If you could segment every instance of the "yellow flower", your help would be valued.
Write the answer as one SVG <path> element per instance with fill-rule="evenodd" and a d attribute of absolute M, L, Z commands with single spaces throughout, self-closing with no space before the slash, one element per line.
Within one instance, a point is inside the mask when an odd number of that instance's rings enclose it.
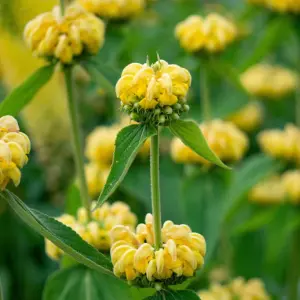
<path fill-rule="evenodd" d="M 130 210 L 129 205 L 119 201 L 112 204 L 106 203 L 92 212 L 92 220 L 88 220 L 88 213 L 84 207 L 80 207 L 77 211 L 76 217 L 71 216 L 66 214 L 56 219 L 73 230 L 84 240 L 100 251 L 107 251 L 110 249 L 111 245 L 110 231 L 114 226 L 121 225 L 131 230 L 136 226 L 137 220 L 136 216 Z M 54 260 L 60 260 L 64 252 L 48 240 L 45 240 L 46 250 L 47 255 Z M 95 207 L 96 203 L 92 203 L 91 208 Z"/>
<path fill-rule="evenodd" d="M 300 2 L 297 0 L 248 0 L 249 3 L 254 4 L 262 5 L 272 10 L 282 13 L 286 13 L 290 12 L 295 13 L 299 13 L 300 11 Z"/>
<path fill-rule="evenodd" d="M 293 171 L 288 171 L 283 174 L 282 177 L 282 183 L 284 187 L 287 197 L 290 202 L 294 204 L 300 204 L 300 171 L 298 170 L 291 170 Z"/>
<path fill-rule="evenodd" d="M 146 4 L 146 0 L 121 0 L 123 1 L 117 0 L 79 0 L 79 2 L 87 11 L 98 15 L 101 17 L 115 19 L 124 19 L 132 17 L 140 13 L 144 10 Z"/>
<path fill-rule="evenodd" d="M 291 124 L 285 126 L 284 130 L 275 129 L 262 131 L 258 136 L 258 141 L 262 151 L 269 155 L 273 157 L 295 162 L 300 164 L 300 129 L 295 126 Z"/>
<path fill-rule="evenodd" d="M 193 233 L 187 225 L 176 225 L 170 221 L 165 222 L 162 228 L 162 240 L 163 244 L 160 249 L 154 249 L 154 237 L 152 219 L 152 215 L 147 214 L 145 224 L 139 224 L 134 233 L 128 226 L 117 226 L 113 227 L 110 234 L 112 239 L 111 256 L 114 267 L 114 274 L 119 277 L 124 277 L 128 280 L 133 280 L 139 277 L 143 277 L 149 282 L 169 280 L 173 275 L 178 279 L 185 277 L 190 277 L 194 275 L 196 270 L 202 267 L 204 263 L 204 258 L 206 251 L 206 245 L 204 237 L 197 233 Z"/>
<path fill-rule="evenodd" d="M 90 196 L 93 197 L 98 196 L 101 191 L 107 179 L 109 172 L 110 169 L 104 166 L 104 167 L 101 166 L 95 163 L 91 162 L 85 166 L 86 182 L 87 180 L 88 189 Z"/>
<path fill-rule="evenodd" d="M 4 116 L 0 118 L 0 189 L 4 190 L 11 179 L 16 186 L 20 184 L 21 174 L 20 169 L 29 161 L 27 155 L 29 154 L 31 146 L 28 136 L 20 131 L 19 126 L 17 120 L 10 116 Z"/>
<path fill-rule="evenodd" d="M 48 12 L 40 15 L 35 18 L 26 25 L 24 32 L 24 37 L 27 44 L 34 54 L 43 57 L 55 57 L 63 63 L 66 64 L 72 63 L 74 57 L 81 55 L 85 51 L 91 54 L 96 54 L 103 44 L 105 27 L 103 22 L 92 14 L 88 13 L 78 6 L 74 5 L 67 8 L 64 16 L 61 16 L 59 7 L 55 7 L 52 12 Z"/>
<path fill-rule="evenodd" d="M 216 119 L 216 120 L 211 121 L 203 123 L 200 126 L 204 136 L 206 139 L 209 146 L 222 161 L 232 162 L 239 161 L 244 155 L 248 147 L 248 139 L 246 135 L 241 131 L 232 123 Z M 178 138 L 174 138 L 171 145 L 171 155 L 174 161 L 180 163 L 197 163 L 210 164 L 205 159 L 198 155 L 189 148 L 182 143 Z"/>
<path fill-rule="evenodd" d="M 212 284 L 208 290 L 203 290 L 199 292 L 199 295 L 202 300 L 220 300 L 218 299 L 227 300 L 239 299 L 242 300 L 270 300 L 270 296 L 266 292 L 264 284 L 260 279 L 251 279 L 247 281 L 240 277 L 238 277 L 228 284 L 226 285 L 216 284 Z"/>
<path fill-rule="evenodd" d="M 229 116 L 227 119 L 234 124 L 239 128 L 247 132 L 250 132 L 254 130 L 261 124 L 263 117 L 263 112 L 261 106 L 257 103 L 250 103 L 237 112 Z"/>
<path fill-rule="evenodd" d="M 222 51 L 237 38 L 237 29 L 234 23 L 233 23 L 224 17 L 215 13 L 212 13 L 204 18 L 196 15 L 192 15 L 185 20 L 181 22 L 177 25 L 175 30 L 175 34 L 181 45 L 184 49 L 190 52 L 197 52 L 201 50 L 204 50 L 208 52 L 213 53 Z"/>
<path fill-rule="evenodd" d="M 251 67 L 247 70 L 241 75 L 241 81 L 248 93 L 254 96 L 272 99 L 276 99 L 281 98 L 295 90 L 297 82 L 297 75 L 293 72 L 289 70 L 279 66 L 275 66 L 264 64 L 259 64 Z"/>
<path fill-rule="evenodd" d="M 176 65 L 170 65 L 165 61 L 159 60 L 150 66 L 146 64 L 133 63 L 124 68 L 120 78 L 116 85 L 116 96 L 120 99 L 123 106 L 123 110 L 130 114 L 132 120 L 141 122 L 145 121 L 150 122 L 163 123 L 168 120 L 174 119 L 178 119 L 181 113 L 188 110 L 188 107 L 185 103 L 187 94 L 191 84 L 191 75 L 187 70 Z"/>
<path fill-rule="evenodd" d="M 280 176 L 275 175 L 275 176 L 270 177 L 255 185 L 249 193 L 248 197 L 251 202 L 262 204 L 275 204 L 282 203 L 285 199 L 285 189 L 281 179 Z"/>

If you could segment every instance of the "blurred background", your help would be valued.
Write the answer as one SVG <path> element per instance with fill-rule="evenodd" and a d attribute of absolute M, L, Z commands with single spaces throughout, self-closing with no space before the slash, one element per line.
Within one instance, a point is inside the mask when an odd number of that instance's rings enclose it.
<path fill-rule="evenodd" d="M 211 280 L 221 281 L 241 276 L 247 279 L 257 277 L 263 280 L 269 293 L 276 299 L 293 299 L 288 297 L 290 277 L 299 269 L 300 244 L 297 238 L 300 224 L 299 201 L 289 202 L 279 192 L 277 181 L 272 185 L 267 185 L 263 195 L 253 196 L 253 188 L 271 177 L 295 167 L 292 163 L 273 158 L 261 150 L 257 137 L 262 130 L 275 128 L 281 130 L 289 123 L 296 123 L 296 85 L 275 100 L 251 95 L 237 83 L 239 76 L 255 64 L 262 63 L 285 68 L 297 78 L 300 64 L 300 22 L 294 14 L 278 13 L 263 7 L 255 6 L 241 0 L 203 1 L 197 0 L 157 0 L 150 3 L 145 11 L 130 20 L 117 22 L 108 22 L 105 43 L 98 55 L 99 60 L 120 74 L 122 69 L 131 62 L 145 63 L 147 54 L 154 62 L 158 53 L 162 59 L 185 67 L 192 73 L 193 81 L 188 101 L 192 111 L 186 116 L 202 123 L 201 89 L 200 85 L 201 67 L 209 58 L 200 58 L 185 51 L 175 37 L 174 31 L 177 24 L 193 14 L 205 15 L 211 12 L 216 12 L 235 22 L 238 30 L 238 39 L 210 62 L 209 87 L 212 118 L 230 120 L 248 137 L 248 146 L 239 161 L 235 162 L 231 171 L 191 163 L 183 164 L 173 160 L 170 153 L 171 138 L 167 132 L 163 133 L 161 152 L 161 174 L 163 219 L 190 225 L 193 231 L 202 233 L 207 240 L 208 248 L 205 268 L 190 285 L 196 290 L 207 288 Z M 31 207 L 36 208 L 52 216 L 59 216 L 64 210 L 74 214 L 79 204 L 78 191 L 76 187 L 71 149 L 69 126 L 64 87 L 58 72 L 18 117 L 22 128 L 32 139 L 33 149 L 28 165 L 23 169 L 21 187 L 11 189 Z M 21 222 L 4 202 L 0 201 L 0 276 L 5 299 L 37 300 L 42 298 L 42 291 L 48 277 L 59 266 L 47 257 L 44 250 L 44 240 Z M 43 60 L 34 57 L 23 43 L 22 34 L 25 24 L 37 14 L 49 10 L 57 4 L 57 0 L 0 0 L 0 100 L 43 64 Z M 86 138 L 98 125 L 109 126 L 119 121 L 118 102 L 106 86 L 94 81 L 81 69 L 76 69 L 76 95 L 80 101 L 82 126 Z M 110 201 L 121 200 L 128 203 L 141 221 L 150 209 L 149 167 L 148 158 L 146 154 L 136 160 L 118 191 L 114 195 Z M 260 82 L 267 81 L 275 82 L 273 69 L 266 77 L 253 76 Z M 253 102 L 255 107 L 236 118 L 236 114 Z M 286 85 L 283 75 L 276 83 Z M 300 149 L 300 138 L 295 146 Z"/>

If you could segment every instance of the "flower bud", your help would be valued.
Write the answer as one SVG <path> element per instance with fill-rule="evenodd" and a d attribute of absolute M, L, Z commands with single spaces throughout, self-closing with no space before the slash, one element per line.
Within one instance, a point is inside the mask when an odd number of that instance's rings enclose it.
<path fill-rule="evenodd" d="M 27 44 L 36 56 L 50 58 L 55 58 L 64 64 L 69 64 L 73 62 L 73 58 L 79 56 L 84 52 L 95 55 L 103 45 L 105 26 L 103 22 L 92 14 L 87 12 L 77 5 L 74 5 L 67 8 L 64 16 L 61 16 L 59 7 L 55 7 L 52 12 L 45 13 L 38 16 L 27 24 L 24 31 L 24 38 Z"/>

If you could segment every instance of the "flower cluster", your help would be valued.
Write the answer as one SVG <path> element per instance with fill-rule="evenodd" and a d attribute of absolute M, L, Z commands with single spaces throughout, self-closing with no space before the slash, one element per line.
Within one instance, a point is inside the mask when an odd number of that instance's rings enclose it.
<path fill-rule="evenodd" d="M 37 56 L 49 58 L 50 59 L 55 58 L 64 64 L 68 64 L 72 63 L 74 57 L 79 56 L 85 52 L 91 54 L 95 54 L 98 52 L 104 41 L 105 26 L 103 22 L 92 14 L 87 12 L 79 6 L 74 5 L 67 8 L 64 16 L 61 16 L 59 6 L 55 7 L 52 12 L 43 13 L 28 23 L 24 31 L 24 37 L 26 42 L 30 48 Z"/>
<path fill-rule="evenodd" d="M 274 66 L 266 64 L 258 64 L 251 67 L 247 70 L 241 75 L 241 81 L 243 85 L 250 95 L 270 99 L 276 99 L 281 98 L 295 90 L 297 82 L 297 75 L 293 72 L 289 70 L 279 66 Z"/>
<path fill-rule="evenodd" d="M 149 63 L 143 64 L 133 63 L 124 68 L 121 77 L 117 83 L 116 88 L 117 97 L 122 101 L 122 109 L 130 115 L 131 119 L 140 122 L 145 122 L 154 124 L 167 125 L 170 120 L 179 119 L 181 113 L 189 110 L 189 106 L 185 104 L 187 94 L 191 84 L 191 74 L 185 69 L 176 65 L 170 64 L 163 60 L 159 60 L 150 66 Z"/>
<path fill-rule="evenodd" d="M 85 154 L 89 161 L 89 163 L 85 165 L 85 170 L 89 193 L 93 197 L 98 195 L 101 191 L 107 179 L 113 158 L 115 147 L 115 142 L 118 132 L 131 121 L 123 118 L 120 123 L 109 126 L 100 126 L 95 128 L 89 135 L 86 140 Z M 150 149 L 150 141 L 146 139 L 146 141 L 139 151 L 138 155 L 141 157 L 145 157 L 148 156 Z"/>
<path fill-rule="evenodd" d="M 248 198 L 250 202 L 261 204 L 276 204 L 281 203 L 284 201 L 285 197 L 285 190 L 280 176 L 278 175 L 274 175 L 270 177 L 257 184 L 253 187 L 249 193 Z"/>
<path fill-rule="evenodd" d="M 280 175 L 273 176 L 256 185 L 249 193 L 249 200 L 253 202 L 264 204 L 272 204 L 281 203 L 287 200 L 289 202 L 293 204 L 300 204 L 300 184 L 299 186 L 300 178 L 300 170 L 289 170 Z"/>
<path fill-rule="evenodd" d="M 267 300 L 271 299 L 265 289 L 264 283 L 259 279 L 251 279 L 247 281 L 240 277 L 238 277 L 230 282 L 230 283 L 226 285 L 222 285 L 217 283 L 212 284 L 209 290 L 203 290 L 199 292 L 199 297 L 203 300 L 210 300 L 221 299 L 232 300 L 236 299 L 243 300 Z"/>
<path fill-rule="evenodd" d="M 99 15 L 100 17 L 112 19 L 124 19 L 129 18 L 136 15 L 140 13 L 144 10 L 146 4 L 146 0 L 79 0 L 79 3 L 89 12 Z"/>
<path fill-rule="evenodd" d="M 300 129 L 292 124 L 287 124 L 283 130 L 276 129 L 263 131 L 259 134 L 258 139 L 259 144 L 263 152 L 275 158 L 283 159 L 289 161 L 300 163 Z"/>
<path fill-rule="evenodd" d="M 27 135 L 21 132 L 20 131 L 18 123 L 16 119 L 11 116 L 7 115 L 0 118 L 0 189 L 4 190 L 11 179 L 16 186 L 20 183 L 21 173 L 20 169 L 28 162 L 28 155 L 30 151 L 31 145 L 30 141 Z"/>
<path fill-rule="evenodd" d="M 215 13 L 213 13 L 203 18 L 197 15 L 193 15 L 188 18 L 177 25 L 175 30 L 175 34 L 181 45 L 186 51 L 193 52 L 198 52 L 202 50 L 212 53 L 218 52 L 222 51 L 237 38 L 237 29 L 234 23 L 227 19 Z"/>
<path fill-rule="evenodd" d="M 206 139 L 209 146 L 213 151 L 222 161 L 227 162 L 233 162 L 238 161 L 242 158 L 246 151 L 248 147 L 248 140 L 247 136 L 232 123 L 216 119 L 216 120 L 211 121 L 203 123 L 200 126 L 201 131 Z M 178 138 L 174 138 L 171 145 L 171 154 L 174 161 L 180 163 L 191 163 L 210 164 L 210 163 L 181 142 Z"/>
<path fill-rule="evenodd" d="M 270 9 L 281 13 L 285 13 L 289 12 L 294 13 L 300 13 L 300 2 L 297 0 L 248 0 L 249 3 L 253 4 L 262 5 Z"/>
<path fill-rule="evenodd" d="M 170 221 L 165 222 L 162 229 L 162 240 L 163 244 L 160 249 L 154 249 L 154 236 L 152 215 L 148 214 L 146 217 L 146 224 L 139 224 L 136 229 L 136 232 L 132 232 L 127 226 L 117 226 L 112 229 L 111 234 L 112 243 L 111 252 L 111 257 L 114 267 L 114 274 L 119 277 L 124 277 L 130 281 L 134 281 L 137 285 L 144 286 L 153 286 L 159 282 L 165 285 L 174 284 L 183 281 L 186 277 L 190 277 L 194 275 L 196 270 L 202 267 L 206 250 L 206 243 L 204 237 L 197 233 L 192 232 L 190 228 L 186 225 L 176 225 Z"/>
<path fill-rule="evenodd" d="M 129 206 L 122 202 L 116 202 L 111 205 L 106 203 L 92 212 L 92 220 L 88 220 L 88 215 L 86 209 L 82 207 L 78 209 L 76 217 L 66 214 L 60 216 L 57 220 L 75 231 L 84 240 L 100 251 L 108 251 L 111 246 L 111 240 L 109 234 L 110 230 L 115 226 L 121 224 L 132 230 L 136 226 L 137 218 L 130 210 Z M 58 260 L 63 256 L 63 251 L 60 249 L 50 241 L 46 240 L 45 242 L 47 255 L 54 260 Z M 94 207 L 95 203 L 91 206 Z"/>
<path fill-rule="evenodd" d="M 262 108 L 259 104 L 259 103 L 254 102 L 248 104 L 240 110 L 233 114 L 226 119 L 234 124 L 243 131 L 250 132 L 258 128 L 258 127 L 261 123 L 263 118 L 263 113 Z"/>

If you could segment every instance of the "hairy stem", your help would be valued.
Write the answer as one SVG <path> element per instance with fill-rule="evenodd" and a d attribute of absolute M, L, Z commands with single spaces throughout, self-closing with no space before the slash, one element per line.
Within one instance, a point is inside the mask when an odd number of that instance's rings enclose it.
<path fill-rule="evenodd" d="M 152 205 L 152 209 L 154 225 L 155 247 L 157 250 L 161 248 L 162 244 L 161 229 L 161 210 L 160 195 L 159 172 L 159 132 L 158 134 L 151 137 L 151 156 L 150 161 L 151 185 Z"/>
<path fill-rule="evenodd" d="M 73 93 L 72 78 L 72 67 L 65 67 L 64 72 L 65 76 L 65 80 L 67 91 L 69 112 L 71 124 L 74 156 L 75 166 L 76 164 L 76 170 L 79 181 L 81 199 L 83 206 L 87 209 L 89 220 L 91 215 L 90 211 L 91 209 L 90 204 L 90 200 L 86 180 L 84 166 L 84 160 L 82 140 L 81 132 L 79 124 L 79 118 L 77 102 L 75 101 Z"/>

